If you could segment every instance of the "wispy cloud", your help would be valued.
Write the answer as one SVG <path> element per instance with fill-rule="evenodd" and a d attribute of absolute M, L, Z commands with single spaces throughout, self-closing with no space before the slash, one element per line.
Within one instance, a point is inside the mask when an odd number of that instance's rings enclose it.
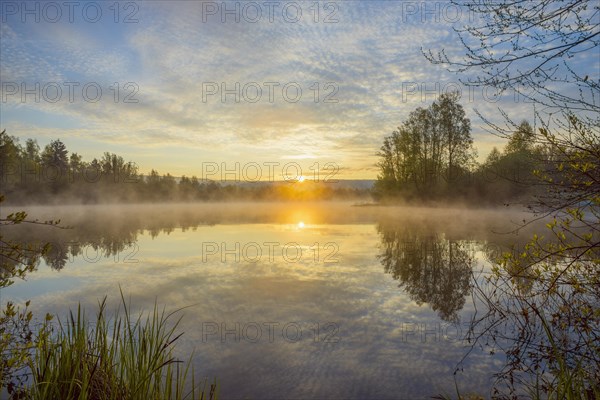
<path fill-rule="evenodd" d="M 257 23 L 247 22 L 255 14 L 242 15 L 238 24 L 230 14 L 222 23 L 221 14 L 207 14 L 206 2 L 153 2 L 139 2 L 134 24 L 114 23 L 112 14 L 106 8 L 104 20 L 97 24 L 82 21 L 51 23 L 22 23 L 17 14 L 1 24 L 2 82 L 25 83 L 29 89 L 37 82 L 43 87 L 50 82 L 62 84 L 63 96 L 58 102 L 34 101 L 30 94 L 23 103 L 19 93 L 11 95 L 3 85 L 3 125 L 11 134 L 26 137 L 31 134 L 31 125 L 41 134 L 53 135 L 57 129 L 40 115 L 53 114 L 73 122 L 71 129 L 61 129 L 60 136 L 68 143 L 70 137 L 85 134 L 100 146 L 117 142 L 127 158 L 137 159 L 151 146 L 195 148 L 200 157 L 221 153 L 223 160 L 235 153 L 248 160 L 297 157 L 309 153 L 344 165 L 359 177 L 372 178 L 376 152 L 384 136 L 388 134 L 415 108 L 433 100 L 434 94 L 422 95 L 423 90 L 435 90 L 459 79 L 441 69 L 426 63 L 420 48 L 445 49 L 450 52 L 459 51 L 449 22 L 408 18 L 403 2 L 343 2 L 300 4 L 303 12 L 301 20 L 293 24 L 276 12 L 271 23 L 265 13 Z M 475 144 L 482 144 L 484 154 L 499 141 L 484 136 L 472 108 L 494 115 L 497 104 L 487 102 L 477 92 L 473 99 L 466 98 L 464 105 L 474 122 Z M 195 165 L 189 165 L 189 171 L 174 170 L 170 161 L 177 153 L 173 150 L 154 160 L 158 168 L 176 173 L 195 173 Z M 103 88 L 101 100 L 93 103 L 82 98 L 82 87 L 92 81 Z M 500 104 L 520 118 L 531 117 L 531 109 L 508 100 Z M 74 101 L 69 101 L 64 82 L 78 82 Z M 237 83 L 240 87 L 239 104 L 232 93 L 222 102 L 222 89 L 233 90 Z M 418 92 L 406 95 L 406 82 L 417 84 Z M 91 153 L 93 148 L 74 148 L 82 154 Z M 227 8 L 243 7 L 244 3 L 229 2 Z M 338 21 L 324 24 L 327 15 Z M 124 103 L 127 95 L 138 103 Z M 334 4 L 336 8 L 326 9 L 324 4 Z M 319 15 L 315 14 L 314 4 L 319 6 Z"/>

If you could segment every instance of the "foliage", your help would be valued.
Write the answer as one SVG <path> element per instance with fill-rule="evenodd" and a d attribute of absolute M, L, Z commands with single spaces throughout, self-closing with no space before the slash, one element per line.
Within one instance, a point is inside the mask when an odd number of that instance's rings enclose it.
<path fill-rule="evenodd" d="M 419 108 L 410 113 L 409 118 L 390 136 L 385 138 L 379 154 L 381 158 L 379 165 L 380 171 L 375 191 L 381 197 L 397 194 L 408 196 L 427 197 L 452 193 L 458 178 L 469 172 L 469 166 L 473 164 L 474 157 L 470 132 L 470 121 L 465 116 L 464 110 L 458 102 L 458 94 L 444 94 L 427 109 Z"/>
<path fill-rule="evenodd" d="M 487 296 L 493 305 L 493 311 L 487 323 L 512 323 L 523 327 L 514 338 L 508 352 L 511 362 L 505 372 L 510 377 L 521 371 L 533 371 L 539 379 L 535 386 L 546 392 L 551 392 L 558 397 L 577 398 L 575 394 L 589 392 L 599 396 L 600 389 L 600 268 L 600 136 L 570 114 L 568 130 L 563 134 L 551 134 L 547 128 L 541 128 L 539 134 L 547 143 L 547 154 L 553 155 L 544 169 L 536 171 L 536 176 L 547 186 L 547 191 L 537 204 L 537 211 L 551 216 L 546 237 L 535 235 L 522 251 L 505 254 L 499 262 L 491 281 L 493 289 L 503 284 L 510 290 L 504 295 Z M 545 371 L 551 371 L 550 376 L 543 375 Z"/>
<path fill-rule="evenodd" d="M 0 387 L 6 387 L 8 394 L 18 399 L 23 393 L 22 388 L 27 378 L 27 368 L 30 358 L 32 349 L 35 345 L 34 342 L 34 333 L 32 325 L 33 314 L 28 309 L 30 303 L 28 301 L 22 311 L 12 303 L 10 301 L 3 310 L 0 319 Z"/>
<path fill-rule="evenodd" d="M 483 164 L 475 163 L 469 122 L 455 96 L 445 95 L 427 109 L 418 108 L 410 114 L 408 120 L 390 136 L 384 139 L 380 152 L 379 175 L 375 187 L 375 195 L 380 201 L 395 198 L 403 200 L 459 200 L 469 203 L 485 203 L 496 205 L 501 203 L 528 202 L 544 188 L 532 172 L 543 164 L 545 155 L 530 124 L 526 121 L 511 126 L 511 130 L 504 135 L 508 141 L 503 152 L 494 147 Z M 454 115 L 444 117 L 442 122 L 437 121 L 436 115 Z"/>
<path fill-rule="evenodd" d="M 484 162 L 477 170 L 475 182 L 476 198 L 494 200 L 497 205 L 500 201 L 505 204 L 521 202 L 525 205 L 529 205 L 534 198 L 544 189 L 538 180 L 534 175 L 533 171 L 539 168 L 544 162 L 542 154 L 543 146 L 536 141 L 534 131 L 529 122 L 524 120 L 519 124 L 511 123 L 510 130 L 503 135 L 507 139 L 507 143 L 502 152 L 494 147 Z"/>

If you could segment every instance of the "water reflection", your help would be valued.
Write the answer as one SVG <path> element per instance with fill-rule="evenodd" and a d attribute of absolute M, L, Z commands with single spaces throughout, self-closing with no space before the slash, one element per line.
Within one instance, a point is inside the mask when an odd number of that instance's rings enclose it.
<path fill-rule="evenodd" d="M 60 230 L 49 228 L 30 230 L 24 225 L 5 232 L 24 241 L 50 242 L 55 245 L 44 261 L 60 273 L 40 267 L 27 282 L 19 282 L 1 293 L 7 299 L 31 299 L 37 315 L 47 312 L 62 315 L 79 303 L 92 311 L 100 298 L 118 299 L 120 288 L 132 299 L 132 309 L 150 309 L 156 300 L 171 310 L 188 306 L 181 327 L 185 333 L 180 356 L 195 354 L 195 369 L 207 377 L 218 377 L 224 398 L 428 398 L 454 386 L 453 368 L 464 352 L 458 330 L 445 328 L 460 316 L 466 321 L 473 310 L 467 300 L 475 244 L 495 240 L 490 230 L 506 220 L 505 214 L 448 210 L 360 207 L 341 204 L 311 205 L 248 204 L 240 205 L 218 205 L 94 207 L 48 210 L 46 215 L 30 210 L 33 218 L 60 218 L 74 229 Z M 481 354 L 459 383 L 465 391 L 481 392 L 486 387 L 493 365 L 488 354 Z M 272 341 L 266 331 L 257 343 L 243 327 L 264 326 L 278 322 L 278 337 Z M 280 329 L 292 323 L 300 326 L 305 333 L 300 340 L 285 340 Z M 281 249 L 288 242 L 302 247 L 303 257 L 294 262 L 294 249 L 286 255 Z M 263 256 L 254 263 L 254 253 L 244 254 L 244 247 L 255 242 L 263 249 Z M 324 341 L 332 322 L 337 329 L 335 342 Z M 205 255 L 206 243 L 216 246 L 223 254 Z M 272 258 L 264 243 L 279 243 Z M 315 341 L 314 326 L 322 327 L 320 339 Z M 140 260 L 136 265 L 123 262 L 130 256 Z M 221 331 L 207 337 L 207 327 Z M 430 332 L 441 325 L 443 334 Z M 335 263 L 329 258 L 333 243 Z M 239 247 L 237 254 L 228 253 Z"/>
<path fill-rule="evenodd" d="M 403 288 L 417 304 L 428 303 L 433 310 L 437 312 L 441 319 L 448 322 L 457 322 L 459 312 L 465 304 L 466 296 L 470 294 L 472 269 L 474 262 L 474 243 L 462 240 L 451 240 L 442 233 L 429 230 L 425 231 L 414 226 L 401 225 L 387 222 L 377 224 L 377 230 L 381 238 L 382 250 L 378 257 L 386 272 L 390 274 L 400 282 L 399 286 Z"/>

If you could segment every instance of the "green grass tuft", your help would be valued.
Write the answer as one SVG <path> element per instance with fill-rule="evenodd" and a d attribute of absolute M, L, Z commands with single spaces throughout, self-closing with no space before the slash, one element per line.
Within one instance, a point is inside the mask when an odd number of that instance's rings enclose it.
<path fill-rule="evenodd" d="M 55 330 L 47 322 L 40 331 L 30 366 L 34 381 L 27 390 L 29 399 L 71 399 L 92 400 L 127 399 L 191 399 L 216 400 L 218 396 L 216 381 L 208 386 L 205 380 L 201 385 L 195 382 L 191 359 L 184 363 L 173 356 L 174 343 L 182 336 L 175 333 L 182 317 L 172 321 L 179 310 L 169 313 L 159 309 L 156 303 L 152 312 L 144 318 L 142 314 L 133 317 L 121 291 L 122 308 L 109 320 L 106 315 L 106 297 L 100 304 L 95 324 L 91 325 L 80 305 L 75 313 L 71 312 L 66 322 L 59 321 Z M 191 383 L 187 380 L 191 374 Z"/>

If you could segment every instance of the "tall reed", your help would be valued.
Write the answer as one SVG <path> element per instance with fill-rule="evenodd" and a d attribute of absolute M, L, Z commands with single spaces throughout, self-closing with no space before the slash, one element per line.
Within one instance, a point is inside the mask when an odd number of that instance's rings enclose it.
<path fill-rule="evenodd" d="M 112 318 L 106 316 L 106 297 L 100 302 L 95 324 L 90 323 L 80 305 L 75 314 L 71 311 L 66 321 L 59 321 L 56 327 L 46 324 L 40 331 L 30 366 L 34 380 L 28 391 L 32 399 L 71 399 L 92 400 L 127 399 L 191 399 L 214 400 L 218 395 L 216 382 L 207 386 L 206 380 L 201 384 L 195 381 L 191 358 L 185 363 L 174 357 L 173 346 L 182 334 L 175 334 L 182 317 L 174 318 L 181 309 L 168 313 L 155 304 L 152 312 L 145 316 L 141 313 L 134 317 L 121 291 L 121 306 Z"/>

